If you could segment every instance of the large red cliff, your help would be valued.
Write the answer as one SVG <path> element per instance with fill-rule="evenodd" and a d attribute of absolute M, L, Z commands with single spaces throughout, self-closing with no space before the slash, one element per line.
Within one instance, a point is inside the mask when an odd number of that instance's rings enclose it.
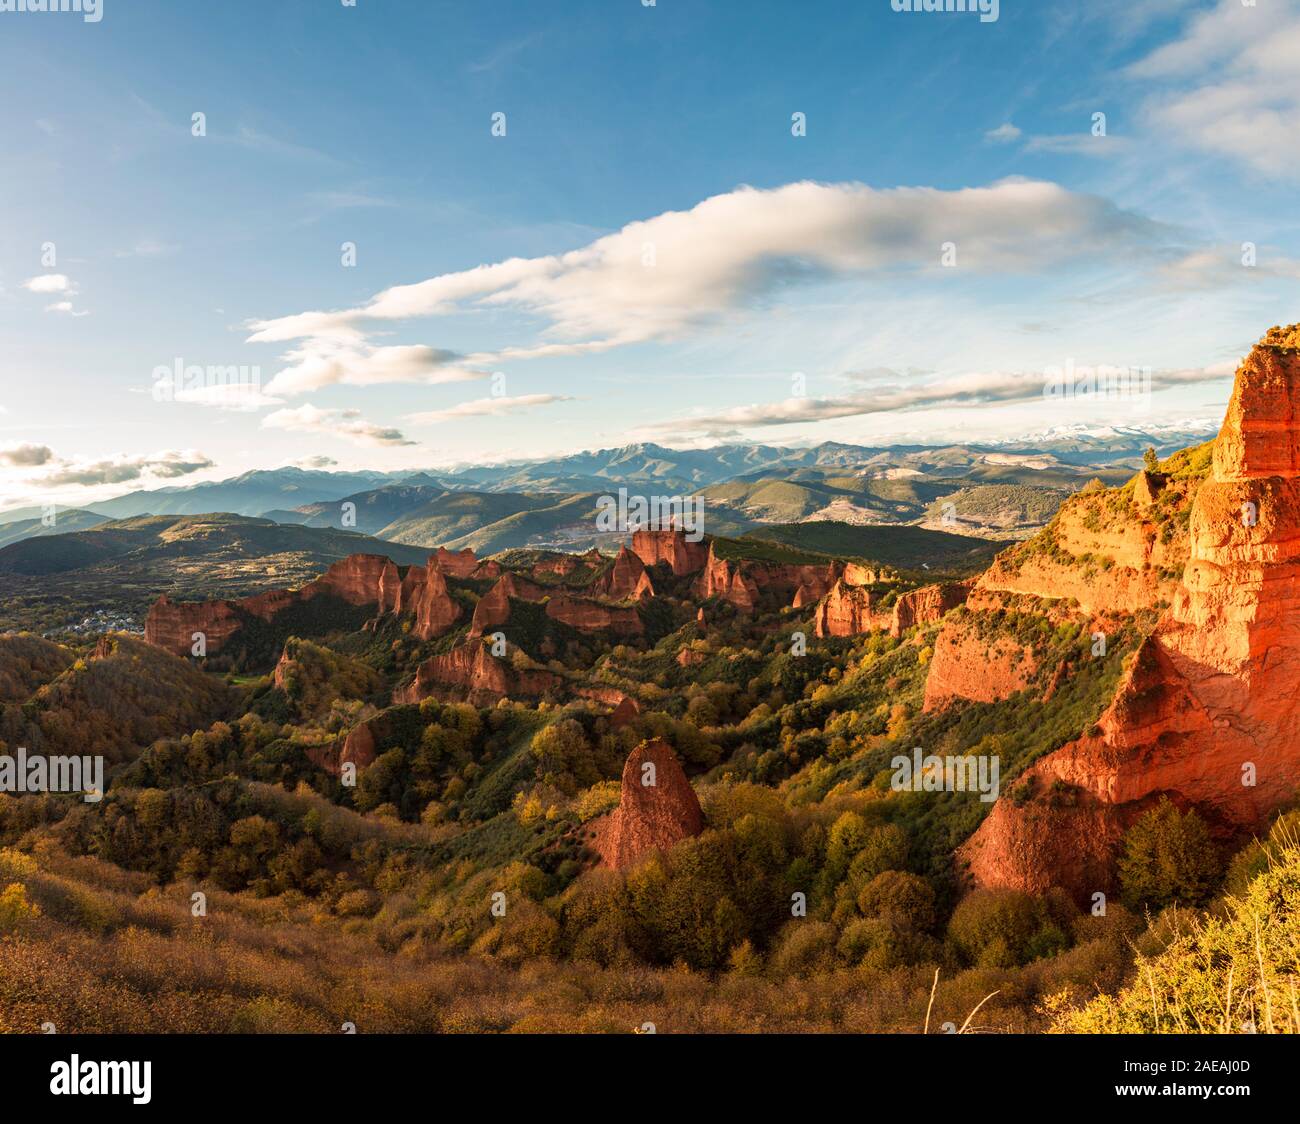
<path fill-rule="evenodd" d="M 708 548 L 702 539 L 690 542 L 685 531 L 672 529 L 658 530 L 635 530 L 632 539 L 631 549 L 647 567 L 662 562 L 667 563 L 676 577 L 702 570 L 707 558 Z"/>
<path fill-rule="evenodd" d="M 377 616 L 394 612 L 415 614 L 414 633 L 427 640 L 451 627 L 461 612 L 448 591 L 443 573 L 431 567 L 408 567 L 405 575 L 388 557 L 378 555 L 356 554 L 331 565 L 325 574 L 297 590 L 276 590 L 235 601 L 175 602 L 163 594 L 150 609 L 145 624 L 145 641 L 179 656 L 191 655 L 194 633 L 203 633 L 207 655 L 215 655 L 251 621 L 272 622 L 287 609 L 326 596 L 351 606 L 374 606 Z"/>
<path fill-rule="evenodd" d="M 888 592 L 850 581 L 850 577 L 876 576 L 871 572 L 855 566 L 855 573 L 840 578 L 813 608 L 814 635 L 818 637 L 845 637 L 876 631 L 888 631 L 896 638 L 915 626 L 937 622 L 953 609 L 965 603 L 971 587 L 965 582 L 935 584 L 897 594 L 890 606 L 882 606 Z"/>
<path fill-rule="evenodd" d="M 1025 777 L 1030 790 L 1040 796 L 1016 801 L 1002 799 L 962 851 L 978 884 L 1036 888 L 1061 884 L 1080 897 L 1109 887 L 1113 851 L 1124 829 L 1160 795 L 1197 808 L 1222 832 L 1258 830 L 1272 811 L 1295 795 L 1300 779 L 1300 694 L 1300 355 L 1295 328 L 1271 331 L 1241 364 L 1209 475 L 1191 501 L 1189 558 L 1166 614 L 1130 662 L 1113 701 L 1093 732 L 1041 759 Z M 1064 786 L 1078 795 L 1068 808 L 1044 795 Z"/>
<path fill-rule="evenodd" d="M 507 626 L 511 616 L 511 601 L 545 602 L 547 616 L 582 631 L 608 631 L 620 636 L 640 636 L 644 630 L 640 617 L 634 607 L 609 604 L 597 600 L 575 596 L 562 590 L 543 586 L 507 571 L 480 600 L 473 615 L 469 636 L 474 638 Z"/>

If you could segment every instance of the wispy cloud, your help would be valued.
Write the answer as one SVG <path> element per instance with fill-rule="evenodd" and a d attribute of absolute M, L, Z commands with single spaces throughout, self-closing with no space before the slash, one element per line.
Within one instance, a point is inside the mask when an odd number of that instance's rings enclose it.
<path fill-rule="evenodd" d="M 409 446 L 417 443 L 406 439 L 399 430 L 374 424 L 365 420 L 357 409 L 322 409 L 305 403 L 300 407 L 275 411 L 261 419 L 263 428 L 323 434 L 338 437 L 358 445 L 377 447 L 390 446 Z"/>
<path fill-rule="evenodd" d="M 911 384 L 885 383 L 866 391 L 833 398 L 800 397 L 730 409 L 708 414 L 689 415 L 646 425 L 635 430 L 636 436 L 647 439 L 695 433 L 717 439 L 731 438 L 753 429 L 796 424 L 808 424 L 853 417 L 951 407 L 974 407 L 1043 400 L 1048 379 L 1044 372 L 993 372 L 971 372 L 930 383 Z M 1152 392 L 1174 387 L 1231 378 L 1231 364 L 1211 367 L 1151 372 Z"/>
<path fill-rule="evenodd" d="M 413 424 L 433 424 L 449 420 L 473 417 L 501 416 L 511 413 L 527 412 L 536 407 L 556 402 L 571 401 L 571 396 L 552 394 L 533 394 L 511 397 L 489 397 L 466 402 L 444 410 L 425 412 L 407 415 L 405 419 Z"/>
<path fill-rule="evenodd" d="M 48 446 L 25 443 L 0 447 L 0 463 L 16 467 L 35 467 L 44 465 L 54 458 L 53 452 Z"/>
<path fill-rule="evenodd" d="M 1247 6 L 1239 0 L 1220 0 L 1217 6 L 1193 16 L 1181 34 L 1129 68 L 1129 76 L 1159 86 L 1144 102 L 1144 115 L 1148 126 L 1188 147 L 1217 156 L 1232 158 L 1255 173 L 1278 179 L 1300 179 L 1300 159 L 1294 139 L 1300 130 L 1300 0 L 1278 0 Z"/>
<path fill-rule="evenodd" d="M 29 480 L 31 484 L 44 488 L 75 486 L 89 487 L 130 482 L 143 478 L 174 479 L 212 467 L 214 463 L 208 456 L 194 450 L 168 450 L 152 454 L 135 456 L 125 454 L 94 461 L 55 459 L 50 470 Z"/>
<path fill-rule="evenodd" d="M 669 212 L 631 224 L 576 251 L 534 258 L 515 258 L 384 290 L 360 307 L 330 312 L 314 311 L 252 323 L 252 342 L 303 340 L 267 389 L 273 393 L 299 393 L 336 382 L 437 381 L 483 376 L 482 366 L 507 360 L 592 354 L 636 343 L 674 340 L 735 311 L 760 307 L 775 293 L 813 280 L 899 273 L 940 273 L 941 246 L 950 241 L 960 248 L 962 269 L 976 274 L 1033 273 L 1071 261 L 1123 253 L 1137 260 L 1167 239 L 1163 226 L 1096 196 L 1076 193 L 1052 183 L 1012 179 L 986 187 L 946 191 L 930 188 L 874 189 L 861 184 L 800 182 L 767 191 L 744 187 L 705 200 L 687 212 Z M 544 319 L 544 330 L 528 342 L 461 356 L 430 348 L 373 348 L 366 336 L 378 324 L 445 315 L 475 308 L 510 308 Z"/>

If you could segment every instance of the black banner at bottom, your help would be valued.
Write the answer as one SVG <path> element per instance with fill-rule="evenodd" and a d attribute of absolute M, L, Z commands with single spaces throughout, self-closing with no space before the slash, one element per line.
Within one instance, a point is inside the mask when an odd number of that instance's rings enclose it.
<path fill-rule="evenodd" d="M 688 1036 L 661 1034 L 617 1036 L 339 1036 L 11 1036 L 1 1039 L 0 1094 L 7 1109 L 51 1107 L 59 1100 L 92 1110 L 110 1102 L 138 1108 L 202 1106 L 206 1110 L 376 1110 L 388 1096 L 482 1097 L 486 1108 L 557 1106 L 574 1096 L 589 1112 L 601 1103 L 651 1110 L 654 1100 L 679 1086 L 693 1103 L 714 1100 L 733 1108 L 750 1101 L 764 1108 L 863 1107 L 878 1092 L 909 1087 L 917 1109 L 957 1109 L 1006 1095 L 1050 1097 L 1044 1104 L 1102 1105 L 1120 1101 L 1161 1102 L 1274 1101 L 1295 1090 L 1297 1043 L 1274 1036 L 1016 1036 L 982 1035 L 878 1036 Z"/>

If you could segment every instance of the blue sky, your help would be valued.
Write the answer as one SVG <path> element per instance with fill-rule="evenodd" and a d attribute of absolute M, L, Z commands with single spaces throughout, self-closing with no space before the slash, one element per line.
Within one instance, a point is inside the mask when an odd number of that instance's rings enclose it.
<path fill-rule="evenodd" d="M 895 13 L 889 0 L 811 3 L 566 0 L 564 4 L 298 0 L 190 4 L 164 0 L 104 0 L 103 16 L 0 11 L 4 225 L 0 227 L 0 504 L 89 501 L 111 491 L 216 478 L 292 462 L 401 469 L 549 454 L 650 439 L 664 444 L 934 441 L 1011 437 L 1078 422 L 1154 425 L 1221 415 L 1233 362 L 1266 327 L 1299 319 L 1295 144 L 1300 108 L 1300 1 L 1003 1 L 996 23 L 959 13 Z M 1072 365 L 1151 369 L 1150 400 L 1043 400 L 1043 371 Z M 260 368 L 259 395 L 154 394 L 157 368 L 184 365 Z M 356 244 L 356 266 L 341 265 L 343 243 Z M 792 135 L 792 114 L 806 114 L 806 136 Z M 193 136 L 193 113 L 206 115 L 206 136 Z"/>

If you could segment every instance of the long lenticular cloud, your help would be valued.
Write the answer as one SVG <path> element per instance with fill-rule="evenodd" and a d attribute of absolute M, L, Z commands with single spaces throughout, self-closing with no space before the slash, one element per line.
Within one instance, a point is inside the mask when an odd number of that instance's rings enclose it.
<path fill-rule="evenodd" d="M 575 251 L 535 258 L 517 258 L 385 289 L 359 308 L 309 312 L 254 322 L 250 342 L 300 342 L 284 356 L 289 364 L 268 383 L 267 394 L 300 394 L 326 385 L 389 382 L 446 382 L 485 377 L 484 365 L 505 360 L 585 354 L 642 342 L 673 340 L 723 316 L 762 302 L 779 288 L 818 279 L 939 271 L 944 244 L 955 245 L 959 270 L 980 273 L 1039 273 L 1079 259 L 1154 252 L 1169 241 L 1168 228 L 1098 197 L 1073 192 L 1050 182 L 1009 179 L 984 187 L 945 191 L 921 186 L 879 190 L 859 183 L 826 184 L 804 181 L 769 190 L 744 187 L 706 199 L 692 208 L 636 221 Z M 546 324 L 532 341 L 464 356 L 432 347 L 376 347 L 368 334 L 392 322 L 453 314 L 476 308 L 507 308 L 542 319 Z"/>

